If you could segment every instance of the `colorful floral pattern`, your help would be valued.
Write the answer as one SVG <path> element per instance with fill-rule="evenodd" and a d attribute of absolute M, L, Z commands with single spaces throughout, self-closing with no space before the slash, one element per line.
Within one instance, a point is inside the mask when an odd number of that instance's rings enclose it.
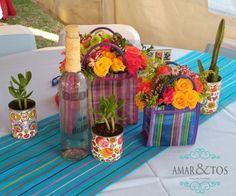
<path fill-rule="evenodd" d="M 36 135 L 37 131 L 37 126 L 36 117 L 37 117 L 35 108 L 30 108 L 32 109 L 21 111 L 19 111 L 10 109 L 10 113 L 9 115 L 10 119 L 10 123 L 13 137 L 19 139 L 28 139 Z"/>
<path fill-rule="evenodd" d="M 217 111 L 218 107 L 218 104 L 220 95 L 221 83 L 223 82 L 219 81 L 221 82 L 209 83 L 207 83 L 207 84 L 209 91 L 210 92 L 207 92 L 208 95 L 204 100 L 202 104 L 201 111 L 204 114 L 211 114 Z"/>
<path fill-rule="evenodd" d="M 92 153 L 95 159 L 106 162 L 112 162 L 116 161 L 120 158 L 122 153 L 123 137 L 123 133 L 119 134 L 121 135 L 110 137 L 105 137 L 99 136 L 93 133 L 92 134 Z"/>

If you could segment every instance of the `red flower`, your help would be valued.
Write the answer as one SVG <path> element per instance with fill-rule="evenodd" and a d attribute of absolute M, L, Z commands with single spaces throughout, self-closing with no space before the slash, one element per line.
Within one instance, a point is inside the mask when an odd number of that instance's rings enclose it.
<path fill-rule="evenodd" d="M 120 136 L 118 140 L 118 144 L 122 144 L 123 140 L 123 136 Z"/>
<path fill-rule="evenodd" d="M 144 70 L 147 66 L 147 60 L 148 62 L 147 56 L 146 56 L 143 54 L 141 54 L 142 62 L 142 67 Z"/>
<path fill-rule="evenodd" d="M 157 76 L 161 76 L 168 75 L 171 73 L 171 67 L 167 65 L 162 65 L 164 66 L 160 66 L 157 70 L 156 72 Z"/>
<path fill-rule="evenodd" d="M 198 78 L 194 78 L 194 81 L 196 85 L 196 90 L 199 94 L 200 93 L 203 91 L 203 87 L 202 83 Z"/>
<path fill-rule="evenodd" d="M 159 99 L 159 104 L 164 104 L 162 103 L 166 104 L 170 104 L 172 103 L 175 91 L 173 87 L 169 86 L 164 90 L 162 97 L 162 98 Z"/>
<path fill-rule="evenodd" d="M 139 81 L 138 86 L 138 90 L 139 92 L 148 93 L 151 91 L 151 83 L 148 81 Z"/>
<path fill-rule="evenodd" d="M 139 49 L 135 47 L 131 46 L 126 46 L 125 49 L 125 54 L 124 54 L 127 64 L 127 68 L 129 73 L 134 75 L 135 74 L 137 73 L 140 68 L 142 68 L 146 67 L 147 63 L 146 60 Z"/>
<path fill-rule="evenodd" d="M 112 46 L 106 45 L 102 45 L 104 46 L 100 46 L 100 49 L 103 51 L 111 51 Z M 110 42 L 110 43 L 112 42 L 108 39 L 104 39 L 103 42 Z"/>

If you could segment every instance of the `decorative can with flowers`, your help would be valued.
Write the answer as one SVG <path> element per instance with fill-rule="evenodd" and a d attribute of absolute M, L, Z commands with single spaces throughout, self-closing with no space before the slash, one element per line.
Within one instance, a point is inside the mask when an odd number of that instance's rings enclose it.
<path fill-rule="evenodd" d="M 177 65 L 173 67 L 168 64 L 151 63 L 141 75 L 139 79 L 138 89 L 138 93 L 136 97 L 136 103 L 140 108 L 144 107 L 143 126 L 143 131 L 145 135 L 147 146 L 169 146 L 193 144 L 195 143 L 197 134 L 200 112 L 200 104 L 205 94 L 205 90 L 198 75 L 192 72 L 188 67 Z"/>
<path fill-rule="evenodd" d="M 116 161 L 121 158 L 122 153 L 123 149 L 122 147 L 123 145 L 123 127 L 120 126 L 119 133 L 120 134 L 108 137 L 98 135 L 93 132 L 95 131 L 92 131 L 92 151 L 93 157 L 97 159 L 98 160 L 106 162 L 112 162 Z M 97 128 L 96 126 L 92 128 L 95 130 Z M 101 127 L 102 126 L 98 127 L 101 128 Z"/>
<path fill-rule="evenodd" d="M 107 28 L 112 34 L 109 34 L 102 31 L 103 27 L 96 29 L 90 33 L 85 35 L 81 35 L 81 55 L 83 72 L 88 77 L 88 107 L 89 123 L 90 127 L 93 125 L 98 117 L 92 110 L 93 109 L 98 110 L 99 104 L 101 97 L 115 95 L 119 101 L 124 99 L 125 103 L 124 107 L 119 109 L 118 114 L 119 118 L 118 122 L 124 126 L 137 123 L 138 119 L 138 109 L 135 103 L 135 96 L 137 92 L 137 73 L 147 66 L 147 57 L 145 51 L 133 46 L 124 38 L 119 33 L 115 33 Z M 63 61 L 60 68 L 63 72 L 63 66 L 65 62 Z"/>
<path fill-rule="evenodd" d="M 123 149 L 123 127 L 119 124 L 117 122 L 117 113 L 118 109 L 123 107 L 124 105 L 124 100 L 122 100 L 118 101 L 116 97 L 113 95 L 114 96 L 106 97 L 102 97 L 99 104 L 99 110 L 94 110 L 94 112 L 98 114 L 99 118 L 96 122 L 92 127 L 92 147 L 91 149 L 93 157 L 98 160 L 106 162 L 112 162 L 117 161 L 121 157 Z"/>
<path fill-rule="evenodd" d="M 207 82 L 208 91 L 207 91 L 208 93 L 204 100 L 201 108 L 201 112 L 204 114 L 211 114 L 217 111 L 218 108 L 220 93 L 222 81 L 220 76 L 220 80 L 217 82 Z"/>

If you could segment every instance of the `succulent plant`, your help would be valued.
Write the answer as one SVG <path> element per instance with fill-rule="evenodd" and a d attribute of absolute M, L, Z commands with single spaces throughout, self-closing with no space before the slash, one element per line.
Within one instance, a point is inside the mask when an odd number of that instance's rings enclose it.
<path fill-rule="evenodd" d="M 204 67 L 201 61 L 202 60 L 198 60 L 198 64 L 199 70 L 201 75 L 205 75 L 208 82 L 218 82 L 220 79 L 219 72 L 219 68 L 217 65 L 217 61 L 220 49 L 224 36 L 225 25 L 225 21 L 226 20 L 222 19 L 219 24 L 215 40 L 215 42 L 212 57 L 211 63 L 209 68 L 208 72 L 204 70 Z"/>
<path fill-rule="evenodd" d="M 32 77 L 32 73 L 29 71 L 27 71 L 25 75 L 25 76 L 21 73 L 18 74 L 18 81 L 15 77 L 11 76 L 10 86 L 8 87 L 9 91 L 10 94 L 18 101 L 18 105 L 19 109 L 27 109 L 27 100 L 31 95 L 34 92 L 32 91 L 29 93 L 28 94 L 26 88 L 30 81 Z"/>
<path fill-rule="evenodd" d="M 117 110 L 123 106 L 124 104 L 124 100 L 118 101 L 114 95 L 113 96 L 107 97 L 102 97 L 100 100 L 100 102 L 99 111 L 96 111 L 94 112 L 100 116 L 100 119 L 95 122 L 100 123 L 105 123 L 107 128 L 107 130 L 111 131 L 113 134 L 115 130 L 115 123 L 117 119 Z"/>

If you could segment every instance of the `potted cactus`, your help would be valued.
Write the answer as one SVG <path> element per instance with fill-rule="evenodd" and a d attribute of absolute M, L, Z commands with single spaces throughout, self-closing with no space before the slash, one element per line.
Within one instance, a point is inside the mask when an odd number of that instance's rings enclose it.
<path fill-rule="evenodd" d="M 15 99 L 8 104 L 9 110 L 10 125 L 13 137 L 19 139 L 28 139 L 32 137 L 37 133 L 37 129 L 35 101 L 34 101 L 28 98 L 32 95 L 32 90 L 29 94 L 26 89 L 32 77 L 31 71 L 27 71 L 25 75 L 25 76 L 21 73 L 18 74 L 18 80 L 13 76 L 11 76 L 10 86 L 8 87 L 9 91 L 9 92 Z"/>
<path fill-rule="evenodd" d="M 96 121 L 96 122 L 92 128 L 92 153 L 95 159 L 106 162 L 112 162 L 116 161 L 120 158 L 122 153 L 123 137 L 123 128 L 120 124 L 116 123 L 118 119 L 117 114 L 117 110 L 123 106 L 124 105 L 124 101 L 117 101 L 116 97 L 114 96 L 110 96 L 112 97 L 102 97 L 100 100 L 99 111 L 93 111 L 101 118 L 97 120 Z"/>
<path fill-rule="evenodd" d="M 201 60 L 198 60 L 198 64 L 200 75 L 206 81 L 205 85 L 207 90 L 207 95 L 202 104 L 201 111 L 205 114 L 211 114 L 217 111 L 220 93 L 222 78 L 219 74 L 219 68 L 217 64 L 218 57 L 220 49 L 224 36 L 225 25 L 225 21 L 226 20 L 222 19 L 218 27 L 218 28 L 215 40 L 211 63 L 209 69 L 210 70 L 205 70 Z"/>

